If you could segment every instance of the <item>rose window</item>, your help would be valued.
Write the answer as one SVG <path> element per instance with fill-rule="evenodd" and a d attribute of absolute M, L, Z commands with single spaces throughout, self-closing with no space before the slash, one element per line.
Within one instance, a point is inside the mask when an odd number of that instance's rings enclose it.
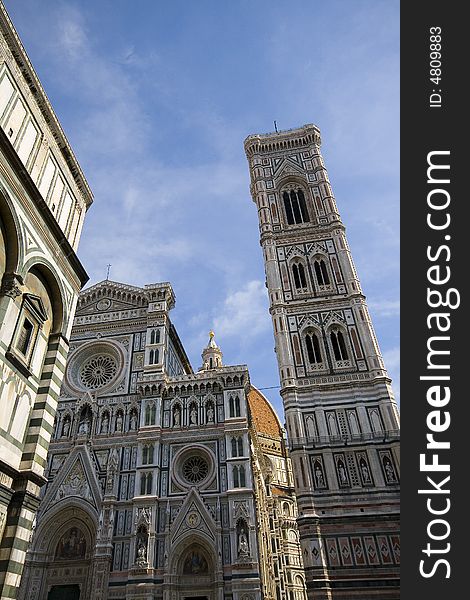
<path fill-rule="evenodd" d="M 115 376 L 117 372 L 117 363 L 113 357 L 106 355 L 99 355 L 91 358 L 83 365 L 80 371 L 79 378 L 82 385 L 89 389 L 96 389 L 104 386 L 110 382 Z"/>
<path fill-rule="evenodd" d="M 206 460 L 201 456 L 191 456 L 185 460 L 182 466 L 182 473 L 184 477 L 188 482 L 193 483 L 199 483 L 207 477 L 209 470 L 209 466 Z"/>

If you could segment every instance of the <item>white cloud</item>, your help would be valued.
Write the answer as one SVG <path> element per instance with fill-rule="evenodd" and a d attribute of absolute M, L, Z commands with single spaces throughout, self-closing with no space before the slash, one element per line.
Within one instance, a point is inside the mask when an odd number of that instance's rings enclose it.
<path fill-rule="evenodd" d="M 214 319 L 214 327 L 217 334 L 221 336 L 237 336 L 241 338 L 252 338 L 265 331 L 271 327 L 267 305 L 267 295 L 264 283 L 258 280 L 254 280 L 249 282 L 240 289 L 231 293 L 226 297 L 218 315 Z"/>
<path fill-rule="evenodd" d="M 372 298 L 368 300 L 368 305 L 370 309 L 376 316 L 381 317 L 394 317 L 400 314 L 400 300 L 392 300 Z"/>

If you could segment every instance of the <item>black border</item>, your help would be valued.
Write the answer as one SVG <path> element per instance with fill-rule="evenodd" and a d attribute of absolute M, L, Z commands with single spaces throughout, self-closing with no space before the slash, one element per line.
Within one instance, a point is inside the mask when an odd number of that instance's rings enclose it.
<path fill-rule="evenodd" d="M 431 600 L 466 596 L 465 562 L 467 554 L 462 546 L 468 530 L 465 507 L 467 503 L 465 484 L 469 477 L 465 459 L 469 452 L 464 446 L 467 433 L 466 409 L 470 401 L 466 387 L 468 326 L 465 322 L 467 245 L 466 218 L 468 200 L 465 187 L 469 141 L 465 144 L 468 125 L 464 109 L 468 83 L 466 22 L 463 13 L 464 4 L 429 0 L 424 3 L 401 3 L 401 275 L 401 351 L 402 483 L 402 597 Z M 447 286 L 458 289 L 461 297 L 460 307 L 453 310 L 440 308 L 450 313 L 451 327 L 448 333 L 450 354 L 441 361 L 449 363 L 451 399 L 445 410 L 450 412 L 451 426 L 436 439 L 451 441 L 450 449 L 439 451 L 439 460 L 450 464 L 450 473 L 434 473 L 436 483 L 450 474 L 450 496 L 418 494 L 418 489 L 431 489 L 426 477 L 434 474 L 420 472 L 419 455 L 426 451 L 427 415 L 433 408 L 427 403 L 426 394 L 430 381 L 420 381 L 420 375 L 427 375 L 427 340 L 436 331 L 428 329 L 426 319 L 433 310 L 427 304 L 427 271 L 431 264 L 426 255 L 428 245 L 435 249 L 446 242 L 452 254 L 448 262 L 444 261 L 445 251 L 438 262 L 443 267 L 450 266 L 451 278 Z M 427 154 L 437 150 L 450 150 L 450 184 L 443 186 L 451 195 L 450 213 L 452 225 L 444 232 L 431 230 L 426 223 L 428 211 L 427 196 L 431 188 L 427 180 Z M 446 497 L 450 497 L 451 509 L 442 518 L 447 519 L 451 528 L 450 536 L 442 542 L 432 542 L 433 548 L 442 548 L 450 542 L 450 552 L 427 557 L 422 551 L 428 543 L 427 526 L 434 517 L 429 513 L 426 504 L 428 496 L 434 498 L 444 506 Z M 442 78 L 437 87 L 430 81 L 430 27 L 441 27 Z M 450 566 L 450 578 L 446 578 L 447 567 L 440 563 L 432 577 L 426 578 L 419 573 L 420 561 L 424 559 L 428 573 L 439 558 L 447 560 Z M 435 87 L 442 91 L 441 108 L 430 107 L 429 97 Z M 446 234 L 452 236 L 448 242 L 443 239 Z"/>

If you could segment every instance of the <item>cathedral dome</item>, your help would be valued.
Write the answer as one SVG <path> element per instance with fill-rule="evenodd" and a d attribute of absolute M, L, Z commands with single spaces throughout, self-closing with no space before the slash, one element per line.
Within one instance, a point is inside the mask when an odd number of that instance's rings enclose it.
<path fill-rule="evenodd" d="M 265 435 L 276 438 L 283 437 L 283 429 L 279 418 L 270 402 L 267 399 L 260 391 L 253 386 L 252 385 L 248 395 L 248 403 L 251 417 L 251 421 L 254 428 L 259 434 Z"/>

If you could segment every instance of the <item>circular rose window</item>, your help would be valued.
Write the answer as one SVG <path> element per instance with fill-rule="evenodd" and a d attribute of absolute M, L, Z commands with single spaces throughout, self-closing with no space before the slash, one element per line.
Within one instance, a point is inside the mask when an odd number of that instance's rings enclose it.
<path fill-rule="evenodd" d="M 98 390 L 102 393 L 112 390 L 124 375 L 125 357 L 124 350 L 120 344 L 113 341 L 101 340 L 83 344 L 73 352 L 69 359 L 65 379 L 66 386 L 74 393 L 81 393 L 85 391 Z"/>
<path fill-rule="evenodd" d="M 199 455 L 189 457 L 182 463 L 182 473 L 184 478 L 190 483 L 199 483 L 207 477 L 209 470 L 209 466 L 206 460 Z"/>
<path fill-rule="evenodd" d="M 105 386 L 115 377 L 117 370 L 117 364 L 114 358 L 108 355 L 100 355 L 98 356 L 94 356 L 87 361 L 85 363 L 80 370 L 79 377 L 80 382 L 88 389 L 96 389 Z"/>

